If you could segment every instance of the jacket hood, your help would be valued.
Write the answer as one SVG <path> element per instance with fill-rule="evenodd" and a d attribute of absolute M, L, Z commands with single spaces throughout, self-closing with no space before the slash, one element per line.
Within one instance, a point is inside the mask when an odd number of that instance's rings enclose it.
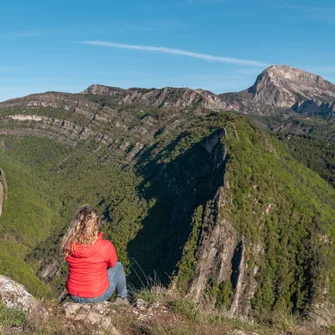
<path fill-rule="evenodd" d="M 98 236 L 97 241 L 92 245 L 74 244 L 73 243 L 72 250 L 70 256 L 78 258 L 85 258 L 89 257 L 96 252 L 96 251 L 99 247 L 100 244 L 102 240 L 103 233 L 101 231 Z"/>

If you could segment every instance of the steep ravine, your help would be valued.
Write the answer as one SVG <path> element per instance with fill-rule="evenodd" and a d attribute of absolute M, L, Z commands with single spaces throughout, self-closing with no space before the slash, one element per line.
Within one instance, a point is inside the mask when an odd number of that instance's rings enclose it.
<path fill-rule="evenodd" d="M 176 268 L 176 264 L 180 261 L 183 248 L 192 229 L 192 216 L 195 209 L 200 205 L 204 205 L 214 197 L 217 189 L 223 182 L 225 154 L 217 148 L 221 148 L 220 139 L 224 134 L 224 130 L 220 129 L 211 132 L 205 138 L 198 140 L 184 149 L 183 145 L 192 139 L 193 134 L 183 134 L 173 141 L 147 164 L 141 167 L 141 159 L 138 165 L 138 172 L 145 178 L 139 187 L 139 192 L 148 202 L 155 201 L 143 223 L 143 227 L 138 233 L 135 239 L 128 244 L 129 256 L 137 261 L 146 273 L 150 275 L 155 272 L 163 283 L 168 283 Z M 139 254 L 139 248 L 148 252 Z"/>

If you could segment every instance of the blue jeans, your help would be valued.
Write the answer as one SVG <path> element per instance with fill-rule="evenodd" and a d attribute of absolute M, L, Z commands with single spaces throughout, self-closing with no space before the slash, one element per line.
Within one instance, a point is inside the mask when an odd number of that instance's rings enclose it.
<path fill-rule="evenodd" d="M 115 288 L 117 292 L 117 296 L 122 298 L 127 296 L 126 280 L 124 270 L 122 264 L 118 261 L 114 267 L 107 270 L 108 272 L 109 287 L 103 294 L 97 297 L 93 298 L 84 298 L 71 295 L 72 300 L 77 303 L 96 303 L 104 301 L 110 298 L 115 290 Z"/>

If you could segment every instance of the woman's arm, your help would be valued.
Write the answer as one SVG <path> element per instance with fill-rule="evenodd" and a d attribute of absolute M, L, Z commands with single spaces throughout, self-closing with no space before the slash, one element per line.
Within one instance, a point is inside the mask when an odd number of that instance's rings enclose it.
<path fill-rule="evenodd" d="M 107 258 L 106 260 L 108 269 L 109 268 L 111 268 L 115 266 L 118 260 L 115 248 L 113 244 L 110 241 L 105 241 L 105 242 L 107 244 L 106 253 Z"/>

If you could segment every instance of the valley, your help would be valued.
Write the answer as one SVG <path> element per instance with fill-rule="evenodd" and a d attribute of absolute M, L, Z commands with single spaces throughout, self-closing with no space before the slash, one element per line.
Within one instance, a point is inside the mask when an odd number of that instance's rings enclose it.
<path fill-rule="evenodd" d="M 151 89 L 124 89 L 95 85 L 77 94 L 51 92 L 36 94 L 0 103 L 0 153 L 2 214 L 0 220 L 1 272 L 24 284 L 31 293 L 40 297 L 50 298 L 58 296 L 64 288 L 67 268 L 59 253 L 59 242 L 79 205 L 88 203 L 98 208 L 103 217 L 103 235 L 115 244 L 120 260 L 125 264 L 129 282 L 135 287 L 143 287 L 147 277 L 155 277 L 163 285 L 194 301 L 210 301 L 213 306 L 223 306 L 233 314 L 258 316 L 265 312 L 277 310 L 304 315 L 312 310 L 317 303 L 335 303 L 335 209 L 334 116 L 335 86 L 318 76 L 284 66 L 272 66 L 258 76 L 254 85 L 246 91 L 216 95 L 208 91 L 177 88 Z"/>

